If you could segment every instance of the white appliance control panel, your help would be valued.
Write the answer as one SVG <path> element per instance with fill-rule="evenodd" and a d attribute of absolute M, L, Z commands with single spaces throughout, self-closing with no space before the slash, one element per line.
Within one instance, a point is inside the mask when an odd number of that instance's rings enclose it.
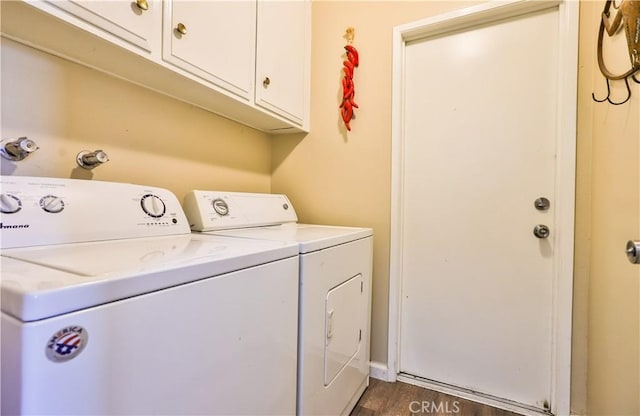
<path fill-rule="evenodd" d="M 199 231 L 211 231 L 238 228 L 255 227 L 297 222 L 297 216 L 293 207 L 287 197 L 282 194 L 248 193 L 192 190 L 185 197 L 183 206 L 192 230 Z"/>
<path fill-rule="evenodd" d="M 183 234 L 190 233 L 188 223 L 177 198 L 173 193 L 165 189 L 131 184 L 72 179 L 16 176 L 0 176 L 0 249 L 44 245 Z"/>

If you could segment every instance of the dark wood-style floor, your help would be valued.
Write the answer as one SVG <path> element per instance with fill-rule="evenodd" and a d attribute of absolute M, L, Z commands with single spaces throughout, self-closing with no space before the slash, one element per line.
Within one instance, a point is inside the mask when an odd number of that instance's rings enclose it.
<path fill-rule="evenodd" d="M 420 387 L 400 382 L 386 382 L 371 378 L 369 386 L 351 413 L 351 416 L 402 416 L 406 415 L 471 416 L 518 416 L 517 414 L 504 410 L 495 408 L 468 400 L 425 389 Z"/>

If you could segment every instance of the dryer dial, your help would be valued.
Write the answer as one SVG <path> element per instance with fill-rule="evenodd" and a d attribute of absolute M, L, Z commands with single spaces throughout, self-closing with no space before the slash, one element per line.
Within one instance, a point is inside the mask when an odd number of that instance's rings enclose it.
<path fill-rule="evenodd" d="M 221 216 L 225 216 L 229 214 L 229 208 L 227 202 L 220 198 L 216 199 L 212 201 L 212 206 L 214 210 L 217 214 Z"/>

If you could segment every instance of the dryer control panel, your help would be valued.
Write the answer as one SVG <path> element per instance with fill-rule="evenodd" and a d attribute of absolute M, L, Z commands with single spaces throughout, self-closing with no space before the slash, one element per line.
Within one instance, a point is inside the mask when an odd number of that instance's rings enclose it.
<path fill-rule="evenodd" d="M 297 216 L 291 203 L 285 195 L 278 194 L 230 192 L 193 190 L 186 195 L 184 201 L 184 209 L 192 230 L 197 231 L 208 231 L 265 226 L 297 222 Z"/>
<path fill-rule="evenodd" d="M 165 189 L 132 184 L 73 179 L 14 176 L 0 176 L 0 248 L 10 248 L 56 244 L 182 234 L 190 233 L 188 223 L 177 198 L 173 193 Z"/>

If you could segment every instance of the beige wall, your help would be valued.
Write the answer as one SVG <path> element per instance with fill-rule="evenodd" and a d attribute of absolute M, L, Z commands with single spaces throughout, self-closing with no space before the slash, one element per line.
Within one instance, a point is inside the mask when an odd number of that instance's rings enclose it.
<path fill-rule="evenodd" d="M 579 79 L 578 166 L 578 186 L 575 293 L 577 299 L 582 299 L 585 287 L 588 287 L 587 354 L 587 409 L 589 415 L 640 415 L 639 299 L 640 267 L 629 264 L 624 254 L 624 246 L 627 239 L 640 239 L 640 87 L 634 84 L 631 102 L 620 106 L 594 103 L 590 95 L 595 90 L 600 98 L 606 91 L 606 84 L 597 66 L 596 49 L 597 31 L 604 2 L 582 1 L 581 6 L 581 25 Z M 624 36 L 620 36 L 621 43 L 609 47 L 605 55 L 609 67 L 618 70 L 629 66 Z M 574 337 L 574 354 L 584 348 L 584 336 Z M 618 98 L 626 96 L 622 82 L 613 83 Z M 576 310 L 576 320 L 581 320 L 582 310 Z M 613 50 L 623 52 L 613 60 Z"/>
<path fill-rule="evenodd" d="M 36 141 L 40 149 L 19 164 L 1 159 L 2 174 L 84 178 L 99 180 L 132 182 L 168 188 L 176 193 L 181 200 L 186 191 L 196 188 L 269 192 L 271 177 L 270 136 L 184 103 L 81 66 L 21 45 L 3 38 L 1 56 L 1 139 L 25 136 Z M 102 149 L 109 155 L 109 162 L 90 171 L 79 168 L 75 161 L 78 151 Z"/>

